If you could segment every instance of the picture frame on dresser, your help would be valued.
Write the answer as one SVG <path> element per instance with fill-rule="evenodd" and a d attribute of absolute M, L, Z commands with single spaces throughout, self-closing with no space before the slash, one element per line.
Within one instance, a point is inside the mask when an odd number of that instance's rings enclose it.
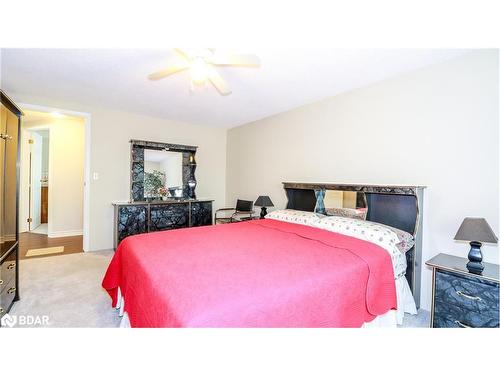
<path fill-rule="evenodd" d="M 22 110 L 0 89 L 0 218 L 0 273 L 0 319 L 9 312 L 14 302 L 20 300 L 19 287 L 19 229 L 18 222 L 19 200 L 19 178 L 20 174 L 19 163 L 20 154 L 19 141 Z"/>
<path fill-rule="evenodd" d="M 440 253 L 425 263 L 432 268 L 432 288 L 431 317 L 430 328 L 500 328 L 500 311 L 499 307 L 500 281 L 500 266 L 496 264 L 484 263 L 484 269 L 482 274 L 471 273 L 467 268 L 468 259 L 456 256 Z"/>

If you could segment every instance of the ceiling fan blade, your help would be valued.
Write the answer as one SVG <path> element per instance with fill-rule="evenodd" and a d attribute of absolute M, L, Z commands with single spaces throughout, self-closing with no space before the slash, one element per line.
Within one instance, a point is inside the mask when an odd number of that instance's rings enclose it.
<path fill-rule="evenodd" d="M 185 70 L 189 68 L 189 64 L 187 62 L 185 63 L 177 63 L 166 69 L 150 74 L 148 77 L 151 80 L 158 80 L 166 77 L 172 74 Z"/>
<path fill-rule="evenodd" d="M 227 54 L 219 53 L 215 52 L 213 56 L 211 56 L 208 60 L 211 64 L 221 66 L 235 66 L 256 67 L 260 67 L 260 60 L 257 55 L 245 54 Z"/>
<path fill-rule="evenodd" d="M 173 50 L 180 56 L 187 60 L 190 60 L 190 54 L 186 51 L 180 48 L 174 48 Z"/>
<path fill-rule="evenodd" d="M 227 95 L 231 94 L 231 90 L 230 90 L 228 85 L 226 82 L 213 67 L 208 66 L 207 69 L 207 77 L 213 85 L 219 92 L 222 95 Z"/>

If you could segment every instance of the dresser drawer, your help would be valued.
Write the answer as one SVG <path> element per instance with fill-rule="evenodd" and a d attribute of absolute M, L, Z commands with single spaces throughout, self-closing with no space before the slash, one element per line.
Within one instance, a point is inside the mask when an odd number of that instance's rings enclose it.
<path fill-rule="evenodd" d="M 14 249 L 4 260 L 0 266 L 0 291 L 2 291 L 10 281 L 14 278 L 16 271 L 17 265 L 16 256 L 17 252 Z"/>
<path fill-rule="evenodd" d="M 212 202 L 193 202 L 191 205 L 191 226 L 193 227 L 209 225 L 212 225 Z"/>
<path fill-rule="evenodd" d="M 6 314 L 10 307 L 16 295 L 16 287 L 15 279 L 16 278 L 12 279 L 0 293 L 0 318 L 5 314 Z"/>
<path fill-rule="evenodd" d="M 479 278 L 441 270 L 436 270 L 434 304 L 433 327 L 461 327 L 465 326 L 476 327 L 499 327 L 499 297 L 500 289 L 499 284 Z"/>
<path fill-rule="evenodd" d="M 152 232 L 173 229 L 184 228 L 189 226 L 189 205 L 187 204 L 170 204 L 152 205 L 150 206 L 149 231 Z"/>

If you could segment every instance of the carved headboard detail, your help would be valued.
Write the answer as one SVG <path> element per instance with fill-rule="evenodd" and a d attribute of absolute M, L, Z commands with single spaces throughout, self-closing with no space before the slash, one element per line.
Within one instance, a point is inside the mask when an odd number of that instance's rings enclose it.
<path fill-rule="evenodd" d="M 301 183 L 283 182 L 288 200 L 286 208 L 313 212 L 316 204 L 315 190 L 326 190 L 349 191 L 364 193 L 367 204 L 367 220 L 391 226 L 413 234 L 415 241 L 415 246 L 406 253 L 407 263 L 407 269 L 406 276 L 418 308 L 420 304 L 421 265 L 422 257 L 422 223 L 423 193 L 425 186 L 366 185 L 350 184 L 318 183 Z"/>

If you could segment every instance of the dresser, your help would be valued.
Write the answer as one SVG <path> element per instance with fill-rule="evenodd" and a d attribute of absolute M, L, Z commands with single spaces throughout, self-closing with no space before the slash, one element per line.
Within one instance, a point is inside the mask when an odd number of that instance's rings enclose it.
<path fill-rule="evenodd" d="M 19 299 L 18 247 L 19 243 L 18 224 L 18 193 L 19 171 L 18 165 L 19 151 L 19 139 L 21 110 L 0 90 L 0 318 L 9 312 L 13 302 Z"/>
<path fill-rule="evenodd" d="M 446 254 L 437 255 L 425 263 L 432 268 L 433 274 L 431 318 L 431 327 L 436 328 L 488 328 L 499 327 L 499 317 L 500 269 L 499 265 L 482 262 L 485 267 L 481 276 L 468 272 L 466 266 L 468 259 Z"/>
<path fill-rule="evenodd" d="M 173 199 L 165 201 L 139 202 L 127 203 L 114 203 L 114 244 L 115 250 L 120 241 L 129 236 L 137 234 L 182 228 L 212 225 L 212 206 L 213 200 L 193 199 L 184 199 L 178 200 Z"/>

